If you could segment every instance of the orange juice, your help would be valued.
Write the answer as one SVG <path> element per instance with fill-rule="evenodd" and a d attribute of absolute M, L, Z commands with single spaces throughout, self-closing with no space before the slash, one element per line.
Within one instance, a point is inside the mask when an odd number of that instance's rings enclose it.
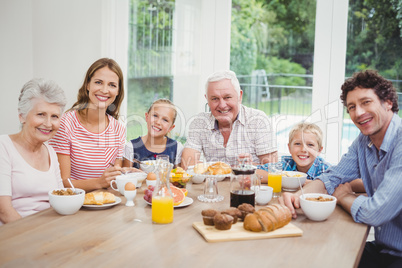
<path fill-rule="evenodd" d="M 173 222 L 173 209 L 174 211 L 173 202 L 173 198 L 170 196 L 160 196 L 156 197 L 152 197 L 152 221 L 155 223 L 161 224 L 165 224 Z"/>
<path fill-rule="evenodd" d="M 268 186 L 272 187 L 274 193 L 280 193 L 281 191 L 282 180 L 282 176 L 281 174 L 269 173 L 268 174 Z"/>

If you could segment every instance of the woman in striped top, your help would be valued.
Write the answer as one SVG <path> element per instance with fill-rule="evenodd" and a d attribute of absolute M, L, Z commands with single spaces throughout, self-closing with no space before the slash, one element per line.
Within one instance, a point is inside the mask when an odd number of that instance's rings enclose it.
<path fill-rule="evenodd" d="M 61 175 L 65 186 L 69 188 L 68 178 L 72 179 L 74 186 L 89 191 L 109 187 L 112 179 L 121 174 L 122 159 L 126 134 L 125 126 L 117 121 L 119 114 L 119 109 L 124 96 L 123 74 L 118 64 L 113 59 L 103 58 L 93 63 L 88 70 L 82 86 L 79 90 L 77 101 L 68 112 L 63 115 L 59 130 L 53 139 L 49 142 L 56 151 L 60 165 Z"/>

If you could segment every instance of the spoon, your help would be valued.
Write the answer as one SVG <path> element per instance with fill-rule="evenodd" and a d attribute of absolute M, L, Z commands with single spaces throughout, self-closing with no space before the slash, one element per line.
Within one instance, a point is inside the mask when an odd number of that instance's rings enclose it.
<path fill-rule="evenodd" d="M 74 192 L 75 194 L 75 188 L 70 179 L 69 177 L 68 179 L 67 179 L 70 185 Z"/>
<path fill-rule="evenodd" d="M 300 181 L 300 177 L 298 177 L 298 180 L 301 192 L 302 192 L 302 196 L 304 197 L 304 194 L 302 186 Z"/>

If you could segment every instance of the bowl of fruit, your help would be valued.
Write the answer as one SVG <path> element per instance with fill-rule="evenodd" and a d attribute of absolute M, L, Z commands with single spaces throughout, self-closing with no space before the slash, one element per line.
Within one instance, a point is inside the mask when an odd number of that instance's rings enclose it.
<path fill-rule="evenodd" d="M 172 169 L 170 176 L 170 181 L 173 186 L 175 186 L 179 188 L 186 188 L 187 183 L 189 182 L 192 176 L 185 171 L 185 170 L 180 167 L 176 167 L 178 168 Z"/>

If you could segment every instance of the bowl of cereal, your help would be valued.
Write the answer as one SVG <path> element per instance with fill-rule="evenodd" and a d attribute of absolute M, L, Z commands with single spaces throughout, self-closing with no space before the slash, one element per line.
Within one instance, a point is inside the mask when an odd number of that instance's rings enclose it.
<path fill-rule="evenodd" d="M 48 192 L 49 200 L 50 204 L 56 212 L 62 215 L 70 215 L 74 214 L 81 208 L 84 203 L 85 195 L 85 191 L 81 189 L 75 188 L 75 192 L 70 188 L 60 188 L 62 189 L 51 190 Z"/>
<path fill-rule="evenodd" d="M 325 194 L 317 193 L 307 193 L 300 196 L 300 204 L 302 209 L 304 213 L 310 220 L 317 221 L 323 221 L 327 219 L 333 212 L 336 206 L 337 199 L 333 196 Z"/>
<path fill-rule="evenodd" d="M 303 185 L 306 181 L 307 177 L 307 174 L 302 172 L 294 171 L 283 171 L 282 176 L 282 190 L 287 191 L 297 191 L 300 187 L 299 185 Z M 299 180 L 300 180 L 300 184 L 299 184 Z"/>

